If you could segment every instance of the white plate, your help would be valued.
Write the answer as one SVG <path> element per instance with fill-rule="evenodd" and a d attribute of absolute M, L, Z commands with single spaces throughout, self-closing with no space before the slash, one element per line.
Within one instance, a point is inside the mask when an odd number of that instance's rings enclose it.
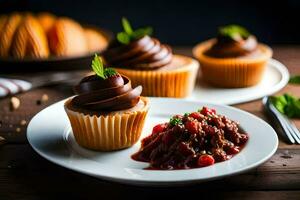
<path fill-rule="evenodd" d="M 169 120 L 171 115 L 194 111 L 205 105 L 217 109 L 217 112 L 225 115 L 232 119 L 240 122 L 245 131 L 249 133 L 249 139 L 242 151 L 231 159 L 208 167 L 195 169 L 166 171 L 162 170 L 143 170 L 149 164 L 132 160 L 130 156 L 138 150 L 140 146 L 140 142 L 128 149 L 112 152 L 99 152 L 87 150 L 78 146 L 74 139 L 69 122 L 63 108 L 63 101 L 55 104 L 45 109 L 36 115 L 29 124 L 27 132 L 28 141 L 38 154 L 59 165 L 82 173 L 108 180 L 130 184 L 141 185 L 164 185 L 183 184 L 204 181 L 218 178 L 243 172 L 261 164 L 273 155 L 277 148 L 278 144 L 277 136 L 274 130 L 264 121 L 248 113 L 235 108 L 221 105 L 215 105 L 198 102 L 174 99 L 150 98 L 150 104 L 151 106 L 141 138 L 145 137 L 151 132 L 153 125 Z"/>
<path fill-rule="evenodd" d="M 225 88 L 216 88 L 208 85 L 204 83 L 197 84 L 197 85 L 191 97 L 186 99 L 193 100 L 204 100 L 208 102 L 220 104 L 226 104 L 230 105 L 249 101 L 257 99 L 267 95 L 270 95 L 278 91 L 284 87 L 288 83 L 289 79 L 289 73 L 286 67 L 281 63 L 274 59 L 272 59 L 268 62 L 262 81 L 257 85 L 252 87 L 244 88 L 229 89 Z"/>

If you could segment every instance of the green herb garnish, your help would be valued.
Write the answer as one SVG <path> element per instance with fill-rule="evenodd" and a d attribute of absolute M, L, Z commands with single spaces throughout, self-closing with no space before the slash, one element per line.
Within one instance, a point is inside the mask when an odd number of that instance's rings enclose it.
<path fill-rule="evenodd" d="M 187 112 L 188 113 L 184 113 L 184 117 L 187 117 L 191 114 Z"/>
<path fill-rule="evenodd" d="M 172 126 L 174 126 L 178 125 L 183 124 L 182 120 L 178 118 L 174 117 L 172 117 L 169 122 Z"/>
<path fill-rule="evenodd" d="M 220 36 L 224 37 L 228 37 L 234 40 L 238 40 L 248 38 L 250 36 L 250 32 L 249 34 L 248 30 L 241 26 L 237 25 L 228 25 L 219 28 L 219 32 L 218 32 Z"/>
<path fill-rule="evenodd" d="M 105 68 L 102 60 L 101 57 L 99 57 L 96 53 L 92 62 L 92 68 L 93 70 L 96 74 L 97 75 L 103 79 L 107 79 L 109 77 L 116 75 L 117 73 L 114 69 L 110 68 Z"/>
<path fill-rule="evenodd" d="M 289 83 L 296 84 L 300 84 L 300 75 L 294 75 L 296 76 L 292 76 L 289 81 Z"/>
<path fill-rule="evenodd" d="M 153 31 L 154 30 L 150 27 L 141 28 L 134 30 L 132 28 L 129 22 L 126 18 L 123 17 L 122 20 L 123 32 L 119 32 L 117 35 L 117 39 L 120 43 L 125 44 L 129 44 L 131 40 L 136 40 L 145 36 L 146 35 L 151 35 Z"/>
<path fill-rule="evenodd" d="M 270 99 L 271 101 L 278 111 L 287 116 L 291 118 L 300 118 L 300 99 L 294 96 L 287 94 L 285 94 L 280 96 L 274 97 L 269 97 L 272 99 Z"/>

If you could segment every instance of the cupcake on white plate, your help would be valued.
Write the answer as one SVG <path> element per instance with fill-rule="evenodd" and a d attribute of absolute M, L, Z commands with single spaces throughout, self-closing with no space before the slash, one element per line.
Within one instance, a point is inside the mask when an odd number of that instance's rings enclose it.
<path fill-rule="evenodd" d="M 129 147 L 136 143 L 141 134 L 149 107 L 149 100 L 145 97 L 141 97 L 142 86 L 139 86 L 132 88 L 130 79 L 120 74 L 113 69 L 104 67 L 100 58 L 96 55 L 92 63 L 92 67 L 95 73 L 95 74 L 83 78 L 78 85 L 76 85 L 74 89 L 77 94 L 76 96 L 66 101 L 65 106 L 65 110 L 69 118 L 75 139 L 80 146 L 94 150 L 109 151 L 121 149 Z"/>
<path fill-rule="evenodd" d="M 199 63 L 194 59 L 186 56 L 173 54 L 171 47 L 168 45 L 161 43 L 157 38 L 151 37 L 152 33 L 152 27 L 141 28 L 134 30 L 126 18 L 122 18 L 123 31 L 118 33 L 116 39 L 110 44 L 108 48 L 103 54 L 105 61 L 119 72 L 129 77 L 132 81 L 133 86 L 142 85 L 143 87 L 143 95 L 147 96 L 166 97 L 173 97 L 180 98 L 189 96 L 193 91 L 197 74 Z"/>

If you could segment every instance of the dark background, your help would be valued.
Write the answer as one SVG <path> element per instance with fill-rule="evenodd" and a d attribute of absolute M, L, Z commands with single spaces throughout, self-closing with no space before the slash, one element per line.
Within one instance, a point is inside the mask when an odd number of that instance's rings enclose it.
<path fill-rule="evenodd" d="M 257 36 L 259 40 L 269 44 L 300 44 L 299 30 L 300 22 L 300 1 L 296 0 L 274 1 L 230 1 L 226 0 L 220 1 L 213 0 L 197 1 L 186 0 L 182 1 L 168 0 L 164 1 L 160 0 L 143 1 L 135 0 L 126 1 L 110 0 L 101 1 L 91 0 L 74 1 L 68 0 L 63 1 L 41 0 L 0 0 L 0 13 L 8 13 L 14 10 L 39 12 L 42 11 L 49 11 L 55 14 L 65 16 L 69 16 L 83 23 L 94 24 L 116 32 L 121 30 L 120 19 L 122 16 L 126 16 L 134 27 L 148 26 L 149 25 L 154 28 L 154 35 L 162 41 L 175 45 L 191 45 L 214 36 L 218 26 L 234 23 L 245 26 L 251 32 Z"/>

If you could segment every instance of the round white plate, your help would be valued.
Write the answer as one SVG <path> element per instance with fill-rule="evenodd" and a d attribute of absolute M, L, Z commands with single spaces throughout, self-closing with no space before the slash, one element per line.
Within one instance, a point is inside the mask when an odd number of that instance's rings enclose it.
<path fill-rule="evenodd" d="M 138 162 L 131 159 L 131 155 L 137 151 L 140 146 L 140 141 L 132 147 L 124 150 L 109 152 L 101 152 L 91 151 L 80 147 L 74 139 L 69 122 L 63 108 L 64 101 L 59 102 L 45 109 L 36 115 L 29 124 L 27 132 L 27 137 L 29 142 L 36 152 L 45 158 L 61 166 L 86 174 L 108 180 L 130 184 L 141 185 L 153 185 L 157 186 L 192 183 L 214 179 L 243 172 L 261 164 L 273 155 L 276 150 L 278 145 L 278 141 L 276 133 L 267 123 L 251 114 L 232 107 L 174 99 L 150 98 L 150 103 L 151 107 L 149 111 L 141 138 L 145 137 L 151 132 L 153 125 L 167 121 L 173 115 L 197 110 L 204 105 L 216 109 L 218 113 L 225 115 L 234 120 L 239 121 L 241 125 L 249 135 L 249 139 L 242 151 L 231 159 L 208 167 L 185 170 L 148 170 L 142 169 L 148 166 L 148 163 Z"/>
<path fill-rule="evenodd" d="M 220 104 L 226 104 L 230 105 L 249 101 L 261 98 L 262 97 L 273 94 L 281 89 L 288 83 L 289 79 L 289 73 L 286 67 L 281 63 L 274 59 L 272 59 L 268 62 L 262 81 L 257 85 L 252 87 L 244 88 L 235 88 L 231 89 L 225 88 L 218 88 L 210 86 L 206 83 L 202 82 L 196 85 L 195 90 L 191 96 L 186 99 L 193 100 L 204 100 L 208 102 Z"/>

